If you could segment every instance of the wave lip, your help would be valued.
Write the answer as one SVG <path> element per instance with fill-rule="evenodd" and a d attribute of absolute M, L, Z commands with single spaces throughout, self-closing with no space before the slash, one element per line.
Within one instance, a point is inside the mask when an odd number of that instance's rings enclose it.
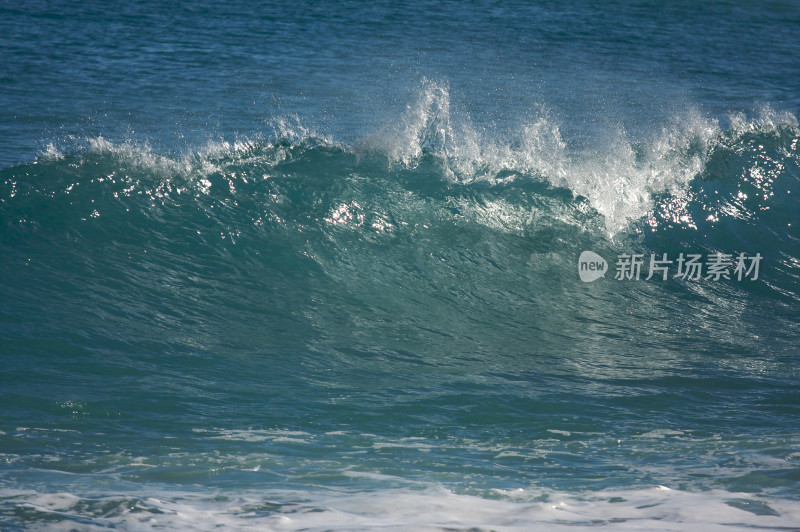
<path fill-rule="evenodd" d="M 483 181 L 498 184 L 521 178 L 542 180 L 555 187 L 567 187 L 574 195 L 587 198 L 596 212 L 603 216 L 608 236 L 614 236 L 629 229 L 631 225 L 652 214 L 662 196 L 669 195 L 674 203 L 689 200 L 693 181 L 704 178 L 709 160 L 722 150 L 747 151 L 757 139 L 788 135 L 798 138 L 797 120 L 793 115 L 763 108 L 755 118 L 749 119 L 742 114 L 728 116 L 729 125 L 723 129 L 718 120 L 702 116 L 696 109 L 675 117 L 648 138 L 632 138 L 622 129 L 608 131 L 605 138 L 595 139 L 595 149 L 576 150 L 569 139 L 563 136 L 559 121 L 546 112 L 531 122 L 503 135 L 490 134 L 474 125 L 467 113 L 454 110 L 448 85 L 425 79 L 422 83 L 417 100 L 407 108 L 402 118 L 372 141 L 372 145 L 387 155 L 391 161 L 407 168 L 416 168 L 426 158 L 437 160 L 445 177 L 451 182 L 465 184 Z M 796 161 L 796 153 L 783 152 L 775 155 Z"/>
<path fill-rule="evenodd" d="M 87 138 L 76 153 L 50 143 L 35 163 L 0 171 L 0 196 L 11 219 L 35 218 L 36 212 L 15 216 L 14 208 L 24 197 L 49 196 L 48 202 L 67 202 L 60 211 L 79 208 L 78 198 L 95 205 L 79 219 L 104 215 L 102 194 L 128 198 L 141 195 L 163 204 L 190 206 L 180 195 L 237 203 L 241 219 L 297 219 L 284 200 L 290 195 L 303 204 L 314 194 L 328 195 L 322 189 L 355 187 L 334 202 L 317 220 L 338 220 L 337 211 L 348 205 L 360 209 L 385 202 L 391 190 L 424 180 L 429 190 L 437 189 L 463 211 L 520 231 L 551 217 L 593 231 L 599 218 L 606 238 L 649 230 L 667 230 L 672 227 L 714 231 L 732 221 L 748 226 L 760 224 L 777 235 L 782 243 L 792 242 L 789 234 L 799 221 L 791 207 L 800 174 L 800 134 L 795 116 L 765 108 L 753 119 L 733 114 L 724 130 L 717 121 L 692 113 L 675 118 L 649 139 L 633 141 L 622 130 L 608 136 L 605 147 L 578 152 L 562 134 L 557 122 L 545 113 L 511 136 L 492 137 L 472 126 L 468 116 L 452 109 L 448 86 L 425 81 L 418 98 L 396 125 L 362 145 L 346 146 L 303 126 L 297 117 L 274 120 L 272 137 L 213 141 L 189 153 L 178 155 L 160 154 L 146 144 L 110 141 L 103 137 Z M 254 198 L 268 199 L 281 213 L 257 209 Z M 375 184 L 369 199 L 357 190 L 367 178 Z M 470 197 L 480 186 L 489 186 L 480 200 Z M 561 197 L 559 189 L 569 192 L 571 199 Z M 211 216 L 211 204 L 201 207 Z"/>
<path fill-rule="evenodd" d="M 305 126 L 298 116 L 278 117 L 270 122 L 271 135 L 233 140 L 214 140 L 182 156 L 159 155 L 148 145 L 128 141 L 112 142 L 102 136 L 81 140 L 71 138 L 64 147 L 51 142 L 40 154 L 40 163 L 64 163 L 65 154 L 77 154 L 78 161 L 88 156 L 111 156 L 124 163 L 126 171 L 139 169 L 163 176 L 164 180 L 182 179 L 206 184 L 208 176 L 219 173 L 229 182 L 234 174 L 262 178 L 280 174 L 275 168 L 301 159 L 320 149 L 355 157 L 351 170 L 358 173 L 358 161 L 370 160 L 374 155 L 388 159 L 387 172 L 425 168 L 434 163 L 442 181 L 454 185 L 481 183 L 500 185 L 520 180 L 535 180 L 568 190 L 576 197 L 585 198 L 597 214 L 602 215 L 607 237 L 625 233 L 645 219 L 651 225 L 677 224 L 697 229 L 697 218 L 688 212 L 687 204 L 697 199 L 697 182 L 723 178 L 729 166 L 740 173 L 735 177 L 746 186 L 755 185 L 769 197 L 774 191 L 766 189 L 788 172 L 795 176 L 798 163 L 798 121 L 793 115 L 764 107 L 752 119 L 739 112 L 730 116 L 724 129 L 718 121 L 691 110 L 674 118 L 646 138 L 632 138 L 620 127 L 595 140 L 594 148 L 576 149 L 574 140 L 564 136 L 559 120 L 546 111 L 514 131 L 490 132 L 474 124 L 462 106 L 453 105 L 448 83 L 423 79 L 415 99 L 398 119 L 383 125 L 382 132 L 351 147 Z M 710 222 L 722 216 L 757 217 L 751 209 L 739 209 L 734 201 L 716 208 L 707 204 L 705 217 Z M 704 198 L 710 203 L 719 198 Z"/>

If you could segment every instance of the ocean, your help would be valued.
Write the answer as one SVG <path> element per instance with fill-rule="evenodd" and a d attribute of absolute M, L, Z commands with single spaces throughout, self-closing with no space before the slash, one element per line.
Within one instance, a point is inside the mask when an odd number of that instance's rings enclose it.
<path fill-rule="evenodd" d="M 791 1 L 627 2 L 428 2 L 81 2 L 54 0 L 0 4 L 0 530 L 96 531 L 103 530 L 509 531 L 608 530 L 736 531 L 800 529 L 800 4 Z"/>

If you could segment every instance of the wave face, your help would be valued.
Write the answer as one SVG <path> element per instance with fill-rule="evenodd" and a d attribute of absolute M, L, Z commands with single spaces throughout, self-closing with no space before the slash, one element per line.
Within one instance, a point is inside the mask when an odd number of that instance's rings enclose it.
<path fill-rule="evenodd" d="M 508 137 L 491 137 L 452 108 L 447 84 L 425 81 L 404 116 L 361 142 L 346 144 L 305 129 L 296 119 L 276 120 L 271 137 L 212 143 L 187 155 L 162 154 L 147 145 L 95 137 L 69 147 L 50 145 L 35 162 L 0 170 L 0 335 L 7 375 L 2 390 L 0 516 L 17 527 L 257 526 L 278 529 L 369 529 L 403 522 L 419 530 L 434 523 L 518 529 L 630 523 L 704 530 L 720 522 L 793 527 L 798 519 L 797 347 L 800 343 L 800 210 L 800 134 L 795 116 L 766 109 L 750 117 L 736 113 L 721 123 L 694 113 L 674 118 L 634 142 L 621 132 L 603 148 L 578 149 L 546 113 Z M 667 279 L 614 279 L 615 260 L 625 253 L 676 257 L 680 254 L 762 255 L 757 279 L 684 279 L 672 268 Z M 606 277 L 587 284 L 579 278 L 578 257 L 589 249 L 611 263 Z"/>

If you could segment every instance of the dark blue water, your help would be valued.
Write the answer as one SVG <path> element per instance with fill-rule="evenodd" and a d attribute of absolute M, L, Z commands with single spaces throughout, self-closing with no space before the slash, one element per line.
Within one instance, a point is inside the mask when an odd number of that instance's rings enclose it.
<path fill-rule="evenodd" d="M 791 2 L 671 4 L 348 3 L 257 5 L 226 3 L 91 5 L 49 2 L 0 7 L 0 468 L 0 530 L 273 529 L 277 530 L 559 530 L 593 525 L 613 529 L 736 530 L 800 528 L 800 238 L 799 7 Z M 580 259 L 587 250 L 600 269 L 590 280 Z"/>

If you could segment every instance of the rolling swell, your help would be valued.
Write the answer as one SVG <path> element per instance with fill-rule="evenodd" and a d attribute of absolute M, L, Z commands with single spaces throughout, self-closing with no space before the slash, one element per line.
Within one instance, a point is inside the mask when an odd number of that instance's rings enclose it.
<path fill-rule="evenodd" d="M 56 274 L 86 297 L 94 297 L 107 316 L 129 306 L 133 316 L 155 308 L 197 315 L 173 317 L 175 324 L 213 319 L 204 305 L 226 306 L 258 323 L 262 314 L 281 320 L 304 320 L 300 307 L 352 309 L 325 315 L 356 331 L 365 327 L 348 321 L 377 311 L 383 322 L 396 313 L 424 322 L 439 314 L 461 316 L 458 324 L 440 324 L 443 334 L 459 337 L 485 309 L 508 325 L 521 318 L 503 309 L 519 308 L 543 320 L 564 296 L 581 290 L 574 273 L 576 257 L 584 248 L 613 254 L 636 249 L 645 252 L 759 252 L 770 258 L 761 284 L 726 285 L 732 290 L 755 290 L 784 302 L 797 301 L 797 261 L 798 129 L 793 118 L 766 112 L 751 121 L 735 115 L 729 128 L 720 131 L 712 121 L 698 119 L 664 128 L 651 144 L 630 143 L 602 156 L 570 153 L 557 128 L 543 118 L 508 145 L 486 141 L 463 119 L 451 118 L 446 89 L 436 86 L 424 91 L 397 136 L 372 140 L 364 146 L 350 147 L 281 124 L 276 140 L 215 144 L 184 158 L 157 154 L 145 146 L 92 139 L 84 150 L 65 156 L 55 151 L 30 164 L 2 170 L 3 243 L 7 257 L 5 283 L 12 293 L 21 275 L 33 285 L 48 286 Z M 41 297 L 59 298 L 58 288 Z M 323 326 L 322 330 L 338 330 L 340 323 Z M 186 304 L 188 296 L 205 305 Z M 423 330 L 403 324 L 402 331 Z M 543 326 L 546 335 L 558 327 Z M 667 291 L 687 288 L 670 284 Z M 61 293 L 69 301 L 73 290 Z"/>
<path fill-rule="evenodd" d="M 522 478 L 559 489 L 603 489 L 659 480 L 646 464 L 667 461 L 673 483 L 705 490 L 708 479 L 680 466 L 716 449 L 756 449 L 741 463 L 715 457 L 715 486 L 738 488 L 743 482 L 788 498 L 796 466 L 768 470 L 772 459 L 797 445 L 792 431 L 797 322 L 798 129 L 792 119 L 769 113 L 719 129 L 708 119 L 672 124 L 646 142 L 615 142 L 616 152 L 575 154 L 546 117 L 511 142 L 477 142 L 483 135 L 447 110 L 444 90 L 422 101 L 396 130 L 350 147 L 313 134 L 280 134 L 273 139 L 214 144 L 187 156 L 161 155 L 144 146 L 94 139 L 72 154 L 52 150 L 33 163 L 1 170 L 3 341 L 16 358 L 8 364 L 20 382 L 49 381 L 48 392 L 33 402 L 12 385 L 3 398 L 24 405 L 13 412 L 22 427 L 29 410 L 59 425 L 65 407 L 72 412 L 71 425 L 98 448 L 89 471 L 121 468 L 123 481 L 194 483 L 197 460 L 222 470 L 218 486 L 250 486 L 236 471 L 242 444 L 256 454 L 263 430 L 300 431 L 315 443 L 310 453 L 279 442 L 286 462 L 269 473 L 295 487 L 313 482 L 316 460 L 329 460 L 330 483 L 346 486 L 353 463 L 389 476 L 404 468 L 407 479 L 434 477 L 459 488 L 464 469 L 473 476 L 466 491 L 491 489 L 502 475 L 479 464 L 491 463 L 499 449 L 532 461 Z M 766 257 L 760 281 L 601 281 L 585 285 L 576 276 L 577 256 L 588 248 L 611 260 L 619 253 L 760 252 Z M 421 465 L 415 449 L 363 456 L 353 449 L 394 444 L 416 437 L 438 457 Z M 134 437 L 147 456 L 150 471 L 138 472 L 134 455 L 117 456 L 110 464 L 102 453 Z M 338 431 L 353 426 L 377 436 L 352 447 Z M 163 454 L 164 433 L 179 440 L 181 453 Z M 552 438 L 552 430 L 583 434 L 588 443 Z M 745 435 L 731 428 L 730 419 L 751 428 Z M 592 471 L 592 476 L 572 478 L 574 470 Z M 241 434 L 228 427 L 253 427 Z M 581 444 L 598 451 L 577 452 Z"/>

